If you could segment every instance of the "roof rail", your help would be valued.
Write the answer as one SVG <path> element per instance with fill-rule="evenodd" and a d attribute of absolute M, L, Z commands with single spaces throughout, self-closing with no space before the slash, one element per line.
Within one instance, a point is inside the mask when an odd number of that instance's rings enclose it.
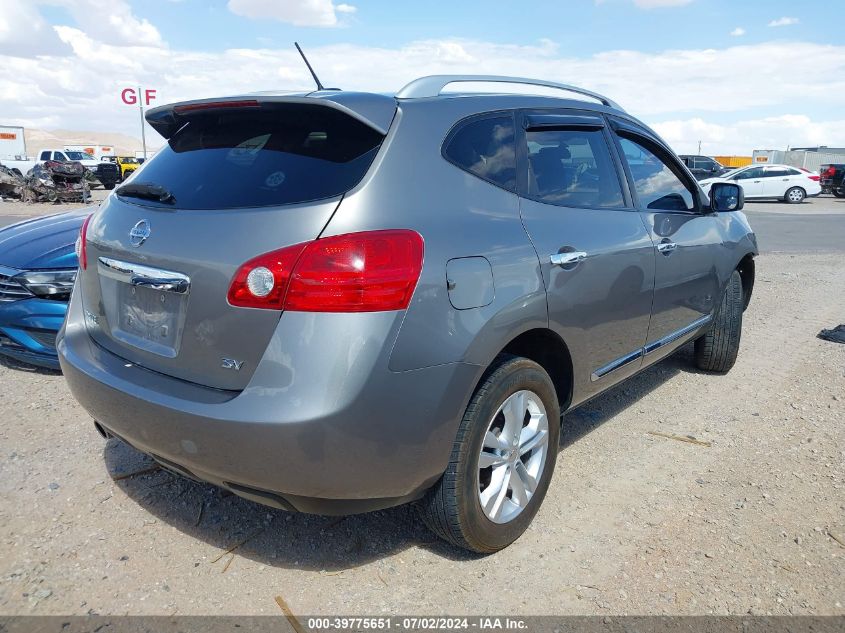
<path fill-rule="evenodd" d="M 559 89 L 593 98 L 607 106 L 621 110 L 620 106 L 610 99 L 597 93 L 571 85 L 541 80 L 526 78 L 490 75 L 434 75 L 419 78 L 409 83 L 396 93 L 395 97 L 399 99 L 415 99 L 439 96 L 445 86 L 452 83 L 473 82 L 521 84 Z"/>

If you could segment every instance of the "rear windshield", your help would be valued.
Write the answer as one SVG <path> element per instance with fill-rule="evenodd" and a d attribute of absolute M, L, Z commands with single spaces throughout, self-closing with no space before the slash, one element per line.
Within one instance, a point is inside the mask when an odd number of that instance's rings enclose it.
<path fill-rule="evenodd" d="M 132 197 L 123 198 L 135 204 L 175 207 L 181 209 L 224 209 L 281 205 L 328 198 L 347 192 L 363 178 L 383 139 L 381 134 L 350 116 L 328 107 L 293 104 L 265 104 L 260 108 L 246 108 L 231 112 L 209 111 L 192 114 L 185 124 L 154 157 L 147 161 L 132 182 L 161 186 L 175 198 L 173 205 Z"/>

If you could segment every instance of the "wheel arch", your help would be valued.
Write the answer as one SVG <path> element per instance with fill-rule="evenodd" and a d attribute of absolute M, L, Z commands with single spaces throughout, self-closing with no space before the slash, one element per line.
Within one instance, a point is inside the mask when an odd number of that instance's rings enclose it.
<path fill-rule="evenodd" d="M 743 310 L 747 309 L 751 299 L 755 282 L 756 271 L 756 267 L 753 253 L 748 253 L 740 260 L 735 269 L 739 273 L 742 282 L 743 296 Z"/>
<path fill-rule="evenodd" d="M 491 359 L 478 381 L 473 392 L 482 383 L 495 365 L 495 360 L 502 355 L 521 356 L 533 361 L 540 365 L 549 375 L 555 387 L 561 412 L 567 410 L 572 400 L 574 383 L 572 358 L 568 346 L 558 334 L 547 328 L 533 328 L 514 337 Z"/>

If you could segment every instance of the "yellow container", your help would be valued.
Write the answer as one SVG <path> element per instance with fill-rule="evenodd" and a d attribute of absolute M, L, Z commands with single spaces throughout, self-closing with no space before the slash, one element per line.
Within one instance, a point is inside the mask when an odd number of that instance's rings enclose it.
<path fill-rule="evenodd" d="M 748 156 L 714 156 L 713 158 L 722 165 L 726 167 L 743 167 L 752 163 L 752 157 Z"/>

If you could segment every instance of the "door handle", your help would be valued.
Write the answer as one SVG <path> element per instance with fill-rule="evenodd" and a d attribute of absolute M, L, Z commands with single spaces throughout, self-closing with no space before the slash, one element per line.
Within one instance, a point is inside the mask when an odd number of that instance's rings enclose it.
<path fill-rule="evenodd" d="M 550 255 L 550 261 L 552 265 L 561 266 L 572 265 L 577 264 L 586 259 L 588 255 L 586 252 L 578 251 L 573 252 L 557 253 Z"/>
<path fill-rule="evenodd" d="M 677 244 L 673 242 L 662 242 L 657 245 L 658 251 L 666 255 L 668 255 L 675 251 L 677 247 Z"/>
<path fill-rule="evenodd" d="M 179 294 L 187 294 L 189 287 L 189 283 L 186 279 L 178 278 L 156 278 L 137 275 L 133 275 L 130 279 L 130 285 L 135 286 L 147 287 L 157 291 L 168 292 Z"/>

